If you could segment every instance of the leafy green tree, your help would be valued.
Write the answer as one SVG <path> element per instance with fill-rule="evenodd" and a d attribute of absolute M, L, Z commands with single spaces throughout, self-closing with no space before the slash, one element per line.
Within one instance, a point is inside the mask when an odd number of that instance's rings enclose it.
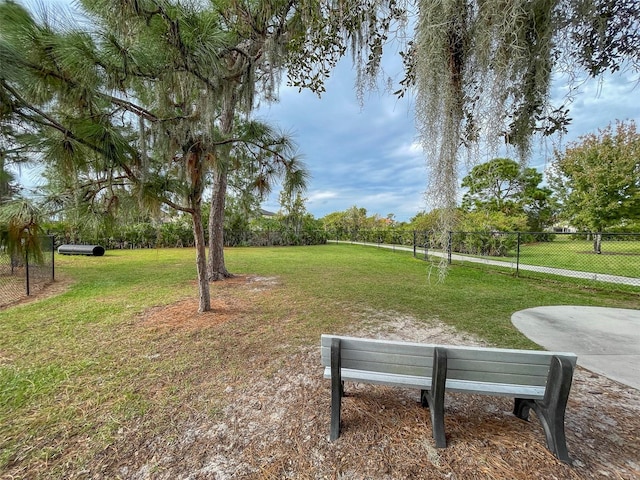
<path fill-rule="evenodd" d="M 108 199 L 117 183 L 138 192 L 141 199 L 166 205 L 192 215 L 201 311 L 210 309 L 209 290 L 202 220 L 202 199 L 210 171 L 213 178 L 212 204 L 209 225 L 212 240 L 209 270 L 225 276 L 222 243 L 225 198 L 234 145 L 243 142 L 255 148 L 266 148 L 268 157 L 283 165 L 284 152 L 261 145 L 251 133 L 234 127 L 236 113 L 250 114 L 258 91 L 269 101 L 273 98 L 283 70 L 288 67 L 292 84 L 320 92 L 328 72 L 351 44 L 365 54 L 381 42 L 380 32 L 390 28 L 383 20 L 401 14 L 396 8 L 383 12 L 377 3 L 360 0 L 339 3 L 307 1 L 232 2 L 221 0 L 205 3 L 156 0 L 80 0 L 78 4 L 91 27 L 62 25 L 52 16 L 35 20 L 27 10 L 8 0 L 0 2 L 0 57 L 3 61 L 0 91 L 2 117 L 18 119 L 36 130 L 47 159 L 68 174 L 69 180 L 85 175 L 75 186 L 87 187 L 85 197 L 94 202 L 114 206 Z M 300 169 L 284 182 L 289 185 L 302 178 Z M 265 172 L 277 172 L 278 168 L 265 168 Z"/>
<path fill-rule="evenodd" d="M 344 212 L 331 212 L 320 219 L 325 230 L 332 233 L 340 232 L 346 230 L 346 222 Z"/>
<path fill-rule="evenodd" d="M 516 247 L 518 240 L 518 235 L 509 232 L 522 231 L 526 223 L 526 217 L 522 215 L 516 216 L 497 211 L 475 211 L 465 213 L 460 219 L 459 227 L 460 231 L 454 234 L 452 240 L 452 247 L 456 251 L 480 255 L 499 256 L 506 256 Z"/>
<path fill-rule="evenodd" d="M 567 146 L 565 150 L 555 152 L 553 161 L 547 173 L 550 183 L 561 200 L 563 218 L 571 225 L 577 228 L 597 232 L 623 225 L 640 219 L 640 136 L 633 121 L 623 122 L 617 121 L 615 126 L 610 125 L 598 132 L 586 135 Z M 600 253 L 599 236 L 597 236 L 594 246 L 596 252 Z"/>
<path fill-rule="evenodd" d="M 327 215 L 322 219 L 323 224 L 327 230 L 348 233 L 355 236 L 359 230 L 367 227 L 367 210 L 364 208 L 359 208 L 355 205 L 342 212 L 334 212 Z"/>
<path fill-rule="evenodd" d="M 523 172 L 518 163 L 510 159 L 504 158 L 498 158 L 474 167 L 468 175 L 462 180 L 462 187 L 468 189 L 463 198 L 462 205 L 465 210 L 479 210 L 498 211 L 506 214 L 513 213 L 518 210 L 524 188 Z"/>
<path fill-rule="evenodd" d="M 440 209 L 434 209 L 428 212 L 420 212 L 410 219 L 409 227 L 419 231 L 427 231 L 431 232 L 437 230 L 441 224 L 441 216 L 445 213 Z M 461 213 L 457 213 L 455 221 L 450 225 L 455 229 Z"/>
<path fill-rule="evenodd" d="M 402 230 L 402 224 L 395 222 L 392 213 L 383 218 L 378 214 L 368 216 L 366 208 L 361 208 L 353 206 L 345 211 L 339 212 L 333 212 L 320 219 L 325 230 L 331 234 L 335 234 L 342 238 L 357 239 L 361 241 L 378 242 L 397 243 Z"/>
<path fill-rule="evenodd" d="M 321 220 L 316 218 L 306 210 L 306 199 L 299 193 L 292 193 L 282 190 L 279 198 L 281 209 L 276 217 L 291 235 L 291 243 L 301 245 L 318 244 L 326 242 L 326 233 L 323 228 L 323 224 Z"/>
<path fill-rule="evenodd" d="M 279 196 L 279 201 L 281 208 L 279 217 L 284 224 L 292 228 L 297 235 L 301 231 L 305 217 L 308 215 L 305 204 L 306 199 L 298 193 L 287 192 L 287 191 L 282 190 Z"/>
<path fill-rule="evenodd" d="M 525 230 L 527 220 L 525 214 L 515 215 L 508 215 L 503 212 L 497 211 L 488 211 L 480 211 L 466 212 L 460 216 L 458 226 L 461 231 L 470 232 L 515 232 Z"/>
<path fill-rule="evenodd" d="M 525 213 L 529 221 L 527 227 L 532 231 L 542 231 L 551 224 L 554 218 L 554 201 L 551 190 L 546 187 L 540 187 L 543 177 L 535 168 L 524 168 L 514 160 L 503 158 L 497 158 L 483 164 L 475 166 L 462 182 L 462 187 L 468 189 L 463 198 L 462 209 L 469 212 L 476 211 L 499 212 L 508 215 L 521 217 Z"/>
<path fill-rule="evenodd" d="M 526 194 L 526 201 L 523 207 L 527 220 L 526 225 L 530 232 L 544 232 L 554 225 L 556 222 L 560 206 L 557 198 L 553 193 L 552 189 L 548 187 L 538 187 Z M 546 235 L 538 235 L 539 240 L 550 238 Z"/>
<path fill-rule="evenodd" d="M 327 231 L 340 236 L 347 234 L 352 234 L 359 229 L 364 227 L 366 222 L 366 209 L 353 206 L 351 208 L 345 211 L 332 212 L 324 216 L 321 220 L 323 226 Z"/>

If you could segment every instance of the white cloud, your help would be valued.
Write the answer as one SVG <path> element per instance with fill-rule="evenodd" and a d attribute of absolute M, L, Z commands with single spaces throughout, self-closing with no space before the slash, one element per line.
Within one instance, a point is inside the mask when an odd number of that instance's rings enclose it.
<path fill-rule="evenodd" d="M 329 199 L 332 199 L 338 197 L 338 193 L 334 191 L 311 191 L 307 196 L 309 202 L 323 202 Z"/>

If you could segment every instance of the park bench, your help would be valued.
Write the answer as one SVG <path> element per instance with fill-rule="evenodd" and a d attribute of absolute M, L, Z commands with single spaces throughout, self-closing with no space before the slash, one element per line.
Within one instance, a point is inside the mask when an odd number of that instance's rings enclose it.
<path fill-rule="evenodd" d="M 570 463 L 564 432 L 564 416 L 577 357 L 571 353 L 428 344 L 326 335 L 321 335 L 321 357 L 325 378 L 331 379 L 331 417 L 330 438 L 332 442 L 340 436 L 341 406 L 345 381 L 420 389 L 422 405 L 430 409 L 433 437 L 438 448 L 446 447 L 444 423 L 444 405 L 445 391 L 464 393 L 514 397 L 514 415 L 528 421 L 530 409 L 534 410 L 542 425 L 549 450 L 561 461 Z"/>

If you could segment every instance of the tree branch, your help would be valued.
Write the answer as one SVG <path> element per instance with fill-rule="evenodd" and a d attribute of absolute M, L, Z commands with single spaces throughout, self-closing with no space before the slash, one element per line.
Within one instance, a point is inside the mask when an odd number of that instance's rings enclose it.
<path fill-rule="evenodd" d="M 36 114 L 37 116 L 26 115 L 18 110 L 16 112 L 25 119 L 40 125 L 54 129 L 62 133 L 67 137 L 82 145 L 83 145 L 100 154 L 108 157 L 107 152 L 102 148 L 77 136 L 72 131 L 44 112 L 35 106 L 29 103 L 12 87 L 3 80 L 0 80 L 0 85 L 5 89 L 12 94 L 18 103 L 28 110 Z M 128 166 L 120 162 L 119 165 L 125 172 L 129 178 L 135 180 L 136 176 Z"/>

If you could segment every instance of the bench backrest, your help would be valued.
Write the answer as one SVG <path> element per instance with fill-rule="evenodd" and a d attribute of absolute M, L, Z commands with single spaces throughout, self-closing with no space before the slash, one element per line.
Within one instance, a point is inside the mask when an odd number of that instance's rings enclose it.
<path fill-rule="evenodd" d="M 563 356 L 568 358 L 575 368 L 577 357 L 574 353 L 480 347 L 446 346 L 447 354 L 447 379 L 503 384 L 534 386 L 545 386 L 551 362 L 552 356 Z"/>
<path fill-rule="evenodd" d="M 332 335 L 321 335 L 321 350 L 322 366 L 330 366 L 331 339 L 336 337 L 341 339 L 341 367 L 345 368 L 385 373 L 424 376 L 431 376 L 434 349 L 438 347 L 445 348 L 447 353 L 447 380 L 457 380 L 503 384 L 534 386 L 545 386 L 552 356 L 556 355 L 567 357 L 575 368 L 577 357 L 574 353 L 461 346 L 441 345 L 336 336 Z"/>
<path fill-rule="evenodd" d="M 340 338 L 341 364 L 342 369 L 353 369 L 392 374 L 431 377 L 434 351 L 435 345 L 406 342 L 358 338 L 329 335 L 321 335 L 321 360 L 324 367 L 330 366 L 331 352 L 331 338 Z"/>

